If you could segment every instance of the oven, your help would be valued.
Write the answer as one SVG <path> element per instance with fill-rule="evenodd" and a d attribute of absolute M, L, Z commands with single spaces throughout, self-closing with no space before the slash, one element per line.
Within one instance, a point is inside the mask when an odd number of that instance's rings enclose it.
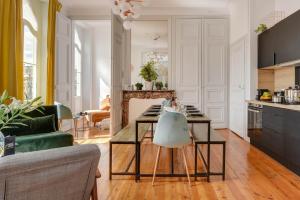
<path fill-rule="evenodd" d="M 261 105 L 249 103 L 248 108 L 248 137 L 250 137 L 250 143 L 254 145 L 258 145 L 257 142 L 258 142 L 260 137 L 261 137 L 262 131 L 262 122 L 263 106 Z"/>

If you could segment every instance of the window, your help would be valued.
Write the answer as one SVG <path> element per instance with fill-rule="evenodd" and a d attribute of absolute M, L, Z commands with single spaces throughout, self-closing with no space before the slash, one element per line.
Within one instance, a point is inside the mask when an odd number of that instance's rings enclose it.
<path fill-rule="evenodd" d="M 75 79 L 74 80 L 75 96 L 81 96 L 81 67 L 82 63 L 81 56 L 81 42 L 79 38 L 78 32 L 76 30 L 75 32 L 74 40 L 75 46 L 74 51 L 74 75 Z"/>
<path fill-rule="evenodd" d="M 23 11 L 24 29 L 24 95 L 24 99 L 32 99 L 36 97 L 37 95 L 37 21 L 30 6 L 29 6 L 27 1 L 24 1 Z"/>

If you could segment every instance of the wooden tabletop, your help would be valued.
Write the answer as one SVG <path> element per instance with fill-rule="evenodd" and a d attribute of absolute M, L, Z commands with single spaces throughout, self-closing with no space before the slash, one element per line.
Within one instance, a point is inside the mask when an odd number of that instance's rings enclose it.
<path fill-rule="evenodd" d="M 208 117 L 204 115 L 203 117 L 195 116 L 188 116 L 187 119 L 188 123 L 207 123 L 211 121 Z M 159 118 L 159 116 L 143 116 L 143 114 L 139 116 L 136 120 L 136 122 L 140 122 L 143 123 L 141 122 L 147 123 L 145 122 L 153 123 L 157 123 Z"/>

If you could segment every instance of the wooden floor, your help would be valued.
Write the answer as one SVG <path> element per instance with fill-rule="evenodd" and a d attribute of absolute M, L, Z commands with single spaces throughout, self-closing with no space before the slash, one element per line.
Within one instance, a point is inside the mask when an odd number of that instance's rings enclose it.
<path fill-rule="evenodd" d="M 275 199 L 296 200 L 300 200 L 300 177 L 296 175 L 257 149 L 227 130 L 217 131 L 227 139 L 226 156 L 226 180 L 222 181 L 221 177 L 213 177 L 210 183 L 206 183 L 205 179 L 200 179 L 196 182 L 192 181 L 192 187 L 188 185 L 187 178 L 156 178 L 155 186 L 151 186 L 151 178 L 142 178 L 140 182 L 136 183 L 133 177 L 127 176 L 114 176 L 112 181 L 109 180 L 108 173 L 109 146 L 108 144 L 109 138 L 101 135 L 98 129 L 92 129 L 84 134 L 83 138 L 76 141 L 80 144 L 93 143 L 98 144 L 101 150 L 101 157 L 99 166 L 102 176 L 98 183 L 98 189 L 99 199 L 114 199 L 118 200 L 127 199 L 155 199 L 159 200 L 170 199 L 174 200 L 181 199 L 221 199 L 238 200 L 251 199 L 255 200 L 266 199 L 270 200 Z M 134 152 L 134 147 L 130 145 L 116 145 L 113 150 L 113 170 L 124 171 Z M 141 172 L 152 172 L 154 165 L 157 147 L 148 140 L 142 146 Z M 217 146 L 212 146 L 212 167 L 214 170 L 221 169 L 221 148 Z M 165 148 L 162 153 L 158 168 L 158 172 L 167 172 L 169 169 L 169 154 Z M 175 160 L 175 172 L 184 172 L 182 157 L 178 155 Z M 189 170 L 194 170 L 192 145 L 187 148 Z M 130 170 L 133 171 L 134 163 Z M 89 137 L 93 139 L 84 139 Z"/>

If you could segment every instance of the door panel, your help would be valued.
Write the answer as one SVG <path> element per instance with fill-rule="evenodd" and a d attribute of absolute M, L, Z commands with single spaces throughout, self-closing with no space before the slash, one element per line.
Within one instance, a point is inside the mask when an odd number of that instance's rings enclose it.
<path fill-rule="evenodd" d="M 204 97 L 204 108 L 208 116 L 212 119 L 212 123 L 213 127 L 218 128 L 227 128 L 227 87 L 227 74 L 228 38 L 228 34 L 227 21 L 223 19 L 205 19 L 203 25 L 203 75 Z"/>
<path fill-rule="evenodd" d="M 231 50 L 230 57 L 231 55 L 230 64 L 230 109 L 229 124 L 229 128 L 234 132 L 243 138 L 246 137 L 244 116 L 246 115 L 245 112 L 245 90 L 244 86 L 245 80 L 246 54 L 246 38 L 239 41 L 231 46 Z"/>
<path fill-rule="evenodd" d="M 111 91 L 111 134 L 113 135 L 121 129 L 122 125 L 122 87 L 123 79 L 122 74 L 125 63 L 125 36 L 125 31 L 123 28 L 123 23 L 120 17 L 112 14 L 112 68 Z"/>
<path fill-rule="evenodd" d="M 72 81 L 71 76 L 72 72 L 71 65 L 71 20 L 61 14 L 57 14 L 56 36 L 56 54 L 55 77 L 55 101 L 63 104 L 71 108 L 72 106 Z M 63 122 L 61 129 L 64 130 L 69 130 L 72 126 L 70 122 Z"/>
<path fill-rule="evenodd" d="M 55 79 L 55 100 L 68 106 L 71 106 L 71 76 L 70 78 L 71 72 L 71 20 L 60 14 L 57 14 L 57 18 L 56 41 L 56 71 L 55 69 L 56 74 Z"/>
<path fill-rule="evenodd" d="M 201 100 L 201 20 L 195 19 L 180 19 L 176 21 L 176 71 L 176 90 L 177 96 L 182 103 L 187 104 L 191 104 L 196 106 L 201 109 L 202 105 Z"/>

